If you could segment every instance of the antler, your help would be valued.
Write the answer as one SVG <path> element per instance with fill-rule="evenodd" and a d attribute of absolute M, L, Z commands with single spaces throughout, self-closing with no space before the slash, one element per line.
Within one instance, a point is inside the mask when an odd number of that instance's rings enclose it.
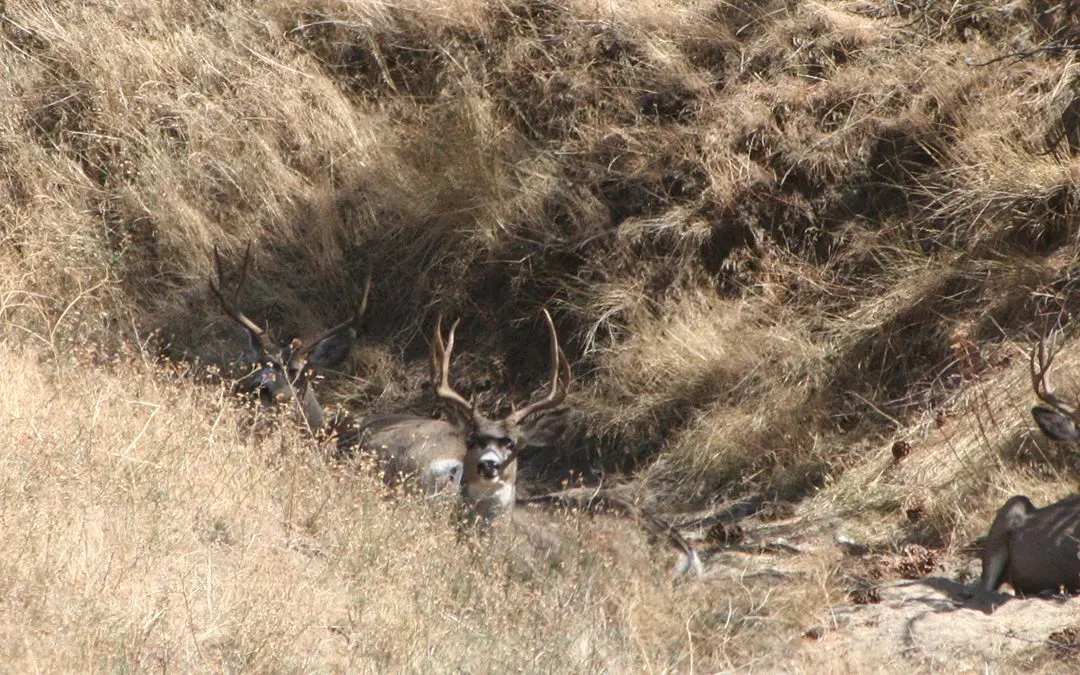
<path fill-rule="evenodd" d="M 1029 363 L 1033 389 L 1038 398 L 1056 410 L 1070 417 L 1076 416 L 1076 409 L 1059 399 L 1053 392 L 1049 380 L 1049 371 L 1057 354 L 1051 347 L 1048 351 L 1046 341 L 1046 336 L 1042 333 L 1035 348 L 1033 348 Z"/>
<path fill-rule="evenodd" d="M 569 364 L 564 353 L 559 345 L 556 329 L 549 311 L 544 307 L 543 312 L 548 325 L 551 347 L 551 373 L 550 390 L 546 397 L 512 413 L 507 419 L 508 423 L 515 425 L 519 424 L 532 415 L 557 407 L 565 400 L 571 378 Z"/>
<path fill-rule="evenodd" d="M 436 384 L 436 395 L 458 413 L 463 415 L 465 419 L 470 419 L 475 413 L 475 407 L 460 394 L 453 389 L 449 383 L 449 368 L 458 320 L 454 321 L 449 332 L 446 343 L 444 344 L 441 331 L 441 312 L 438 316 L 431 349 L 432 377 Z"/>
<path fill-rule="evenodd" d="M 325 331 L 314 338 L 304 342 L 302 347 L 295 351 L 298 355 L 306 356 L 322 341 L 348 329 L 366 313 L 372 281 L 372 263 L 370 257 L 368 260 L 366 277 L 360 307 L 341 323 Z"/>
<path fill-rule="evenodd" d="M 218 299 L 224 313 L 242 326 L 251 336 L 254 342 L 260 346 L 264 352 L 270 351 L 271 347 L 267 333 L 253 321 L 232 306 L 219 289 L 219 285 L 223 285 L 223 267 L 218 249 L 216 244 L 213 249 L 218 285 L 215 285 L 213 278 L 209 280 L 209 287 L 214 296 Z M 251 246 L 250 241 L 246 248 L 240 281 L 233 293 L 233 302 L 238 298 L 242 287 L 245 282 L 250 261 L 250 252 Z"/>

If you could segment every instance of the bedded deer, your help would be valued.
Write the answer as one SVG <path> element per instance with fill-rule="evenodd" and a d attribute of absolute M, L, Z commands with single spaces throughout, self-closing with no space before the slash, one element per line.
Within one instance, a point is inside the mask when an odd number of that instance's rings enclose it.
<path fill-rule="evenodd" d="M 1026 496 L 1015 496 L 1009 499 L 997 513 L 983 546 L 980 589 L 987 592 L 995 591 L 1006 581 L 1019 594 L 1029 594 L 1062 589 L 1072 592 L 1080 591 L 1080 495 L 1074 495 L 1038 509 Z M 1056 441 L 1072 441 L 1078 438 L 1077 411 L 1054 394 L 1049 382 L 1049 371 L 1055 356 L 1054 350 L 1047 347 L 1045 336 L 1041 336 L 1030 357 L 1030 371 L 1034 393 L 1044 403 L 1032 407 L 1032 415 L 1044 434 Z"/>
<path fill-rule="evenodd" d="M 313 381 L 319 371 L 335 367 L 346 357 L 356 336 L 354 325 L 366 310 L 371 284 L 371 268 L 369 264 L 362 300 L 358 310 L 341 323 L 309 340 L 295 339 L 283 345 L 277 346 L 265 330 L 236 308 L 235 303 L 245 283 L 250 262 L 250 243 L 245 252 L 240 279 L 232 295 L 232 301 L 227 300 L 221 289 L 224 284 L 221 258 L 216 246 L 213 250 L 217 281 L 209 280 L 210 291 L 217 299 L 224 313 L 243 328 L 246 338 L 244 353 L 245 360 L 254 366 L 253 371 L 238 380 L 233 387 L 233 394 L 257 397 L 260 407 L 265 410 L 276 409 L 279 405 L 292 404 L 299 422 L 314 434 L 325 428 L 324 412 L 313 388 Z"/>
<path fill-rule="evenodd" d="M 995 591 L 1006 582 L 1019 594 L 1034 594 L 1062 589 L 1072 593 L 1080 590 L 1080 495 L 1074 495 L 1047 506 L 1037 509 L 1026 496 L 1014 496 L 998 511 L 983 546 L 980 586 L 985 592 Z"/>
<path fill-rule="evenodd" d="M 359 427 L 358 439 L 361 450 L 375 454 L 384 464 L 387 478 L 392 480 L 400 476 L 413 476 L 426 490 L 437 491 L 449 487 L 460 489 L 467 503 L 483 521 L 492 521 L 514 504 L 518 453 L 529 445 L 546 444 L 550 439 L 550 412 L 565 401 L 570 377 L 569 365 L 558 341 L 557 333 L 549 313 L 544 310 L 550 341 L 552 367 L 548 394 L 501 419 L 492 419 L 483 414 L 449 384 L 449 368 L 455 342 L 456 320 L 444 343 L 440 316 L 436 324 L 430 357 L 436 396 L 446 409 L 449 421 L 406 415 L 385 415 L 366 420 Z"/>
<path fill-rule="evenodd" d="M 361 450 L 374 454 L 384 463 L 386 479 L 393 481 L 402 476 L 412 476 L 426 491 L 458 490 L 472 515 L 483 528 L 502 518 L 510 519 L 538 534 L 545 526 L 516 499 L 517 457 L 526 447 L 549 444 L 555 437 L 553 411 L 564 403 L 570 380 L 570 369 L 551 316 L 545 308 L 543 312 L 549 334 L 551 367 L 547 392 L 543 397 L 499 419 L 489 418 L 449 384 L 449 368 L 455 342 L 456 320 L 443 342 L 441 317 L 437 320 L 430 355 L 436 396 L 447 409 L 448 421 L 405 415 L 389 415 L 369 419 L 360 425 L 358 439 Z M 617 497 L 589 491 L 588 498 L 583 500 L 584 492 L 567 491 L 524 500 L 532 504 L 554 504 L 595 510 L 599 506 L 633 518 L 654 536 L 663 536 L 680 554 L 675 573 L 701 574 L 701 562 L 691 545 L 668 523 Z"/>

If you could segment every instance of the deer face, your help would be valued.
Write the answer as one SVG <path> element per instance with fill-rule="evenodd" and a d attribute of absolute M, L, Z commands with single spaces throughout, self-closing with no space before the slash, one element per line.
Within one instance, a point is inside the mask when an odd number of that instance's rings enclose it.
<path fill-rule="evenodd" d="M 245 395 L 258 400 L 260 407 L 266 410 L 293 403 L 309 425 L 314 428 L 323 426 L 322 411 L 312 385 L 320 370 L 331 369 L 340 364 L 347 355 L 356 334 L 352 327 L 328 335 L 306 348 L 301 340 L 297 339 L 280 348 L 276 354 L 267 353 L 249 336 L 245 357 L 255 368 L 251 373 L 237 381 L 233 388 L 233 394 Z"/>
<path fill-rule="evenodd" d="M 447 405 L 456 425 L 466 433 L 466 450 L 462 480 L 462 491 L 466 500 L 484 521 L 491 521 L 514 506 L 517 461 L 517 452 L 541 438 L 540 430 L 546 427 L 547 413 L 560 405 L 565 398 L 570 377 L 568 362 L 558 345 L 557 336 L 550 315 L 545 311 L 551 339 L 552 371 L 549 395 L 501 419 L 494 420 L 485 416 L 449 385 L 448 372 L 457 323 L 451 328 L 446 344 L 442 341 L 441 321 L 437 324 L 432 349 L 433 373 L 438 383 L 436 394 Z"/>
<path fill-rule="evenodd" d="M 486 480 L 496 480 L 500 473 L 510 464 L 518 445 L 522 440 L 518 434 L 514 434 L 504 422 L 489 420 L 478 415 L 473 429 L 466 440 L 468 455 L 475 459 L 477 475 Z"/>
<path fill-rule="evenodd" d="M 279 363 L 268 360 L 252 372 L 235 382 L 232 388 L 232 394 L 257 399 L 263 409 L 275 409 L 279 403 L 283 403 L 293 398 L 293 387 L 289 385 L 288 377 Z"/>
<path fill-rule="evenodd" d="M 270 409 L 292 402 L 306 425 L 313 429 L 321 428 L 324 424 L 322 409 L 311 385 L 313 379 L 319 370 L 336 367 L 347 355 L 357 332 L 351 327 L 356 317 L 352 317 L 308 342 L 296 339 L 278 348 L 274 347 L 265 330 L 230 305 L 212 280 L 209 288 L 219 301 L 225 314 L 241 325 L 245 332 L 246 340 L 244 352 L 245 359 L 254 366 L 254 370 L 234 384 L 233 393 L 257 398 L 261 408 Z M 233 295 L 238 296 L 246 277 L 250 256 L 250 245 L 245 255 L 241 280 Z M 370 267 L 359 314 L 366 308 L 371 278 Z M 219 286 L 223 277 L 220 257 L 215 247 L 214 254 Z"/>
<path fill-rule="evenodd" d="M 284 347 L 276 354 L 267 353 L 260 342 L 249 331 L 245 331 L 247 342 L 244 352 L 244 359 L 255 368 L 251 373 L 237 381 L 233 387 L 233 393 L 257 399 L 263 408 L 271 409 L 282 403 L 298 398 L 297 392 L 306 388 L 307 382 L 304 371 L 292 363 L 290 347 Z"/>
<path fill-rule="evenodd" d="M 492 420 L 475 413 L 466 440 L 466 450 L 462 480 L 463 495 L 480 517 L 487 521 L 493 520 L 513 507 L 516 495 L 515 488 L 517 464 L 516 450 L 524 439 L 502 420 Z"/>
<path fill-rule="evenodd" d="M 511 419 L 491 420 L 475 412 L 466 439 L 466 450 L 462 482 L 464 495 L 481 517 L 488 521 L 492 520 L 513 507 L 516 495 L 517 456 L 519 451 L 529 447 L 547 445 L 550 436 L 548 432 L 554 425 L 549 424 L 553 417 L 545 412 L 540 412 L 520 423 L 514 423 Z"/>

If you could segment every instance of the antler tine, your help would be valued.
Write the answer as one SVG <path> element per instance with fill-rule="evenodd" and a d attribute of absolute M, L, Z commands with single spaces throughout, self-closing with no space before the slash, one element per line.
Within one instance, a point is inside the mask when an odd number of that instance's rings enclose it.
<path fill-rule="evenodd" d="M 531 415 L 556 407 L 564 401 L 567 395 L 571 377 L 568 361 L 558 342 L 557 332 L 550 314 L 545 307 L 543 311 L 548 327 L 551 347 L 551 377 L 548 396 L 538 401 L 534 402 L 511 414 L 508 419 L 511 423 L 516 424 L 521 422 Z"/>
<path fill-rule="evenodd" d="M 441 312 L 437 315 L 436 325 L 430 351 L 430 377 L 435 387 L 440 378 L 440 366 L 443 350 L 441 331 L 441 323 L 442 317 Z"/>
<path fill-rule="evenodd" d="M 1063 402 L 1054 394 L 1049 381 L 1049 371 L 1057 354 L 1053 349 L 1047 350 L 1046 334 L 1041 334 L 1035 348 L 1033 348 L 1029 363 L 1032 380 L 1032 386 L 1037 397 L 1059 411 L 1072 411 L 1072 407 Z"/>
<path fill-rule="evenodd" d="M 302 347 L 298 353 L 306 355 L 320 342 L 352 326 L 365 314 L 368 304 L 369 296 L 372 283 L 372 267 L 370 257 L 368 261 L 366 277 L 360 306 L 341 323 L 325 331 L 312 339 L 305 341 Z"/>
<path fill-rule="evenodd" d="M 321 342 L 326 339 L 351 327 L 357 319 L 357 314 L 353 313 L 349 317 L 339 324 L 308 340 L 303 341 L 298 349 L 294 353 L 301 356 L 306 356 Z"/>
<path fill-rule="evenodd" d="M 238 323 L 254 337 L 265 352 L 270 349 L 265 331 L 241 312 L 232 307 L 221 292 L 219 285 L 223 285 L 223 266 L 217 245 L 213 248 L 218 284 L 214 283 L 213 279 L 209 279 L 209 287 L 214 296 L 218 299 L 224 313 Z M 245 264 L 240 285 L 236 288 L 234 295 L 238 295 L 246 275 L 249 258 L 250 248 L 250 242 L 245 255 Z"/>
<path fill-rule="evenodd" d="M 367 260 L 367 269 L 361 304 L 356 314 L 356 319 L 362 318 L 366 312 L 372 283 L 373 269 L 373 264 L 370 255 Z"/>
<path fill-rule="evenodd" d="M 215 243 L 213 247 L 213 253 L 216 273 L 219 285 L 224 283 L 223 266 L 218 247 Z M 217 290 L 214 286 L 212 278 L 210 281 L 212 287 L 215 291 Z"/>
<path fill-rule="evenodd" d="M 441 314 L 438 315 L 432 348 L 432 364 L 434 371 L 433 378 L 436 382 L 436 395 L 446 403 L 459 412 L 467 416 L 472 416 L 475 411 L 474 406 L 456 391 L 452 387 L 449 383 L 449 367 L 455 340 L 455 332 L 460 319 L 454 321 L 449 332 L 446 343 L 443 343 L 441 328 Z"/>

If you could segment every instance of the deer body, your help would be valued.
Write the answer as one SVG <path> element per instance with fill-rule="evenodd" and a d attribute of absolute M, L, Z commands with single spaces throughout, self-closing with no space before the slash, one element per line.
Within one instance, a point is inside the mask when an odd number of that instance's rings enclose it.
<path fill-rule="evenodd" d="M 378 458 L 383 466 L 385 480 L 390 484 L 411 477 L 423 491 L 436 492 L 452 487 L 459 490 L 476 515 L 486 522 L 491 522 L 511 509 L 515 503 L 517 466 L 516 457 L 511 449 L 518 446 L 503 420 L 491 420 L 478 414 L 463 424 L 409 415 L 384 415 L 365 420 L 359 427 L 358 443 L 362 451 Z"/>
<path fill-rule="evenodd" d="M 1009 583 L 1018 594 L 1032 594 L 1064 588 L 1072 593 L 1080 589 L 1080 495 L 1074 495 L 1042 508 L 1036 508 L 1027 496 L 1013 496 L 999 509 L 986 538 L 981 555 L 982 567 L 980 591 L 995 592 L 1003 583 Z M 1046 336 L 1042 335 L 1030 356 L 1029 367 L 1033 391 L 1041 402 L 1030 410 L 1034 420 L 1046 436 L 1060 442 L 1075 441 L 1079 436 L 1077 410 L 1055 394 L 1049 380 L 1049 373 L 1057 351 L 1048 347 Z"/>
<path fill-rule="evenodd" d="M 487 524 L 512 508 L 515 500 L 516 452 L 535 438 L 542 438 L 539 430 L 545 426 L 545 414 L 565 400 L 569 369 L 558 343 L 553 322 L 545 310 L 551 341 L 553 362 L 550 394 L 498 421 L 486 417 L 450 386 L 448 370 L 454 343 L 455 323 L 444 344 L 440 320 L 437 324 L 431 352 L 432 372 L 437 384 L 436 396 L 449 412 L 449 421 L 406 415 L 383 415 L 364 420 L 357 428 L 357 433 L 341 439 L 339 453 L 349 455 L 352 446 L 359 446 L 361 451 L 377 458 L 383 464 L 385 481 L 393 483 L 409 477 L 424 491 L 435 492 L 452 487 L 459 490 L 472 513 Z"/>
<path fill-rule="evenodd" d="M 436 396 L 447 410 L 449 421 L 402 415 L 390 415 L 369 419 L 359 426 L 358 443 L 362 451 L 375 455 L 384 463 L 386 480 L 396 481 L 404 475 L 412 475 L 421 488 L 432 491 L 457 488 L 476 523 L 483 529 L 499 521 L 512 521 L 524 531 L 543 538 L 548 530 L 533 509 L 521 506 L 516 494 L 517 456 L 525 447 L 548 445 L 554 438 L 555 418 L 551 413 L 565 401 L 570 378 L 568 362 L 558 343 L 557 333 L 550 315 L 545 311 L 551 347 L 551 373 L 547 395 L 499 420 L 488 417 L 449 385 L 449 368 L 457 323 L 453 324 L 444 344 L 440 320 L 437 324 L 432 344 L 431 361 Z M 668 524 L 615 497 L 603 499 L 605 506 L 613 506 L 625 516 L 631 516 L 654 534 L 663 534 L 680 555 L 676 573 L 701 575 L 701 563 L 692 547 Z M 567 493 L 530 499 L 530 503 L 550 503 L 581 506 L 582 495 Z M 596 495 L 591 493 L 586 508 L 594 508 Z M 558 548 L 550 540 L 545 548 Z"/>
<path fill-rule="evenodd" d="M 392 484 L 411 477 L 415 479 L 422 490 L 433 493 L 449 489 L 456 491 L 461 487 L 466 449 L 466 435 L 462 430 L 446 421 L 407 415 L 384 415 L 365 420 L 359 429 L 359 444 L 362 450 L 376 457 L 383 468 L 385 481 Z"/>
<path fill-rule="evenodd" d="M 1063 588 L 1070 592 L 1080 591 L 1080 495 L 1074 495 L 1042 508 L 1036 508 L 1026 496 L 1014 496 L 998 511 L 983 547 L 980 587 L 985 591 L 995 591 L 1004 583 L 1009 583 L 1018 594 L 1031 594 Z"/>

